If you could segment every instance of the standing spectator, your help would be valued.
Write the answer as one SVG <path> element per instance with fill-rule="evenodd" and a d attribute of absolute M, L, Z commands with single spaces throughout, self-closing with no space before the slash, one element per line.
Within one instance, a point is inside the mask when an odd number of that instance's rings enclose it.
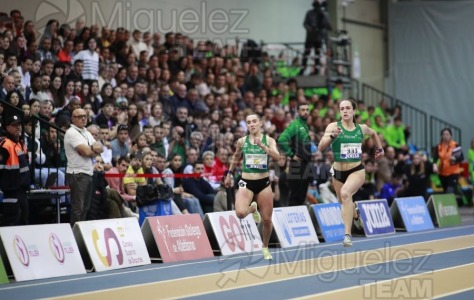
<path fill-rule="evenodd" d="M 281 149 L 287 156 L 291 158 L 290 165 L 290 172 L 287 178 L 289 182 L 290 194 L 289 205 L 292 206 L 302 205 L 305 201 L 310 179 L 309 175 L 308 164 L 311 158 L 311 144 L 307 122 L 306 122 L 309 115 L 309 106 L 303 102 L 302 104 L 298 104 L 298 116 L 283 132 L 278 139 L 278 143 Z"/>
<path fill-rule="evenodd" d="M 87 115 L 83 109 L 78 108 L 73 111 L 71 119 L 72 123 L 70 128 L 66 132 L 64 140 L 67 160 L 67 173 L 66 178 L 71 190 L 71 217 L 70 222 L 72 226 L 78 221 L 85 221 L 92 196 L 92 179 L 94 164 L 92 158 L 103 151 L 102 145 L 94 140 L 92 136 L 85 127 Z"/>
<path fill-rule="evenodd" d="M 319 54 L 320 56 L 320 50 L 327 31 L 331 29 L 329 22 L 326 15 L 322 9 L 319 0 L 313 0 L 313 9 L 308 11 L 305 17 L 303 25 L 306 30 L 305 50 L 303 59 L 302 63 L 303 69 L 302 67 L 301 74 L 306 69 L 308 57 L 310 53 L 312 48 L 314 48 L 315 55 L 319 56 L 315 59 L 315 66 L 319 67 L 320 63 Z M 315 69 L 315 74 L 317 71 Z"/>
<path fill-rule="evenodd" d="M 2 126 L 6 132 L 6 136 L 0 144 L 0 187 L 4 194 L 2 203 L 0 201 L 0 212 L 3 216 L 0 219 L 0 226 L 7 226 L 24 225 L 28 224 L 29 215 L 28 202 L 26 194 L 30 184 L 31 179 L 26 146 L 21 136 L 21 116 L 18 114 L 10 113 L 3 116 Z"/>
<path fill-rule="evenodd" d="M 434 161 L 439 161 L 439 168 L 438 166 L 440 180 L 443 187 L 444 193 L 454 193 L 458 184 L 458 181 L 461 170 L 460 164 L 463 160 L 462 150 L 458 144 L 452 138 L 452 132 L 450 128 L 444 128 L 441 132 L 441 141 L 436 148 L 434 155 Z"/>

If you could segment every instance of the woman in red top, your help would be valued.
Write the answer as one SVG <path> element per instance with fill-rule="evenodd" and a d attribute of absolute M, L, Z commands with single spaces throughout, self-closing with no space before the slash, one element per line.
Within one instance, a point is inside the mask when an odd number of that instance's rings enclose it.
<path fill-rule="evenodd" d="M 446 128 L 441 131 L 441 141 L 436 150 L 435 155 L 435 161 L 439 158 L 439 177 L 445 193 L 454 193 L 458 183 L 458 179 L 461 172 L 460 164 L 463 160 L 462 150 L 456 142 L 452 140 L 452 132 L 450 128 Z"/>

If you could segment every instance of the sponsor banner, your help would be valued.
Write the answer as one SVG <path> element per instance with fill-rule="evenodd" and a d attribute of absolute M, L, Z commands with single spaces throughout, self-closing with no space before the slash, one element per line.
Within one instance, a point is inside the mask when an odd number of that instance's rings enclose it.
<path fill-rule="evenodd" d="M 332 242 L 339 241 L 343 240 L 344 236 L 344 225 L 343 220 L 341 214 L 341 203 L 325 203 L 323 204 L 316 204 L 311 206 L 316 218 L 317 224 L 324 238 L 325 242 Z"/>
<path fill-rule="evenodd" d="M 201 217 L 197 214 L 184 214 L 182 215 L 171 216 L 151 217 L 147 218 L 142 228 L 143 236 L 147 238 L 146 231 L 151 232 L 156 246 L 157 246 L 161 258 L 165 263 L 195 259 L 214 257 Z"/>
<path fill-rule="evenodd" d="M 273 227 L 282 248 L 305 245 L 303 244 L 315 244 L 320 243 L 318 239 L 307 208 L 306 206 L 294 206 L 288 207 L 274 208 L 272 217 Z"/>
<path fill-rule="evenodd" d="M 409 232 L 425 230 L 434 229 L 434 226 L 430 216 L 423 197 L 419 196 L 417 197 L 413 197 L 395 198 L 390 210 L 391 210 L 392 219 L 397 227 L 405 228 Z"/>
<path fill-rule="evenodd" d="M 46 225 L 16 226 L 14 227 L 0 227 L 0 235 L 2 240 L 3 248 L 6 253 L 16 281 L 22 281 L 80 274 L 85 274 L 86 272 L 78 247 L 69 224 L 48 224 Z"/>
<path fill-rule="evenodd" d="M 430 211 L 432 217 L 436 222 L 439 227 L 445 227 L 461 225 L 462 222 L 457 203 L 456 198 L 454 194 L 434 194 L 429 198 L 428 203 L 428 208 Z"/>
<path fill-rule="evenodd" d="M 242 253 L 251 254 L 255 252 L 260 252 L 262 248 L 262 241 L 257 227 L 250 213 L 245 219 L 239 219 L 236 215 L 235 211 L 225 211 L 225 212 L 206 213 L 206 222 L 208 222 L 215 236 L 217 244 L 220 250 L 222 255 L 230 255 Z"/>
<path fill-rule="evenodd" d="M 360 217 L 362 218 L 363 224 L 364 229 L 366 236 L 370 236 L 384 234 L 390 234 L 395 233 L 394 226 L 386 199 L 376 199 L 378 200 L 357 201 L 357 204 L 360 210 Z"/>
<path fill-rule="evenodd" d="M 3 263 L 3 261 L 0 256 L 0 284 L 9 283 L 9 280 L 5 269 Z"/>
<path fill-rule="evenodd" d="M 136 218 L 121 218 L 119 219 L 110 219 L 91 221 L 77 222 L 74 226 L 74 233 L 79 244 L 85 246 L 96 272 L 150 264 L 151 263 L 141 231 Z"/>

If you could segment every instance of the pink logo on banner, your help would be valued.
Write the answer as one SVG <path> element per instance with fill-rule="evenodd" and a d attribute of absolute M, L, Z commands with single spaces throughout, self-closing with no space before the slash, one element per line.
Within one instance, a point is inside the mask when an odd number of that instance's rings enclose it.
<path fill-rule="evenodd" d="M 214 256 L 205 230 L 201 219 L 198 214 L 188 214 L 184 215 L 148 217 L 149 224 L 158 247 L 163 263 L 195 259 L 205 258 Z"/>
<path fill-rule="evenodd" d="M 219 222 L 220 230 L 224 236 L 226 243 L 228 247 L 231 252 L 236 252 L 237 247 L 242 251 L 246 251 L 246 240 L 254 241 L 252 247 L 258 248 L 258 244 L 255 242 L 255 237 L 252 232 L 250 223 L 245 219 L 239 220 L 234 214 L 229 216 L 219 216 Z"/>
<path fill-rule="evenodd" d="M 55 258 L 62 264 L 63 264 L 65 260 L 65 256 L 64 249 L 61 242 L 59 238 L 55 233 L 51 233 L 49 239 L 49 246 L 52 253 Z"/>
<path fill-rule="evenodd" d="M 13 247 L 16 255 L 19 260 L 25 267 L 29 267 L 30 260 L 28 250 L 26 245 L 21 237 L 17 235 L 15 235 L 13 242 Z"/>

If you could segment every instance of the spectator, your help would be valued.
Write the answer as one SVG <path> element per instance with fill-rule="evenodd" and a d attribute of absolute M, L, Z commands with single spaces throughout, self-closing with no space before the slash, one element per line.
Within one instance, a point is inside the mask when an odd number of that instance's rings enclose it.
<path fill-rule="evenodd" d="M 184 166 L 183 173 L 186 174 L 190 174 L 194 172 L 192 171 L 195 171 L 193 166 L 196 161 L 198 161 L 199 156 L 197 151 L 198 150 L 193 147 L 188 147 L 188 149 L 186 151 L 186 160 L 183 166 Z M 203 171 L 204 169 L 204 164 L 203 166 Z"/>
<path fill-rule="evenodd" d="M 112 156 L 115 158 L 122 156 L 127 156 L 129 152 L 129 146 L 128 142 L 129 138 L 128 130 L 128 126 L 122 124 L 117 127 L 117 134 L 116 138 L 111 141 Z"/>
<path fill-rule="evenodd" d="M 404 186 L 402 186 L 402 175 L 397 173 L 394 173 L 389 183 L 385 183 L 382 188 L 380 194 L 380 198 L 388 200 L 387 201 L 389 206 L 391 206 L 392 202 L 393 202 L 394 198 L 403 196 L 404 188 Z"/>
<path fill-rule="evenodd" d="M 183 184 L 184 191 L 192 195 L 198 199 L 202 208 L 205 213 L 213 212 L 214 200 L 216 193 L 209 183 L 203 178 L 199 176 L 199 177 L 188 178 L 184 178 L 182 182 Z M 200 161 L 195 161 L 192 165 L 193 169 L 193 173 L 201 175 L 204 171 L 204 164 Z M 204 215 L 201 216 L 204 217 Z"/>
<path fill-rule="evenodd" d="M 136 196 L 136 190 L 139 185 L 145 185 L 147 180 L 143 177 L 134 177 L 129 175 L 144 174 L 144 171 L 142 167 L 143 153 L 139 152 L 135 152 L 130 155 L 130 163 L 128 168 L 125 174 L 130 176 L 126 176 L 123 180 L 124 189 L 128 195 Z M 134 213 L 136 210 L 136 202 L 132 200 L 133 201 L 129 201 L 130 207 Z"/>
<path fill-rule="evenodd" d="M 180 156 L 176 154 L 172 154 L 170 158 L 170 162 L 168 167 L 162 173 L 167 175 L 163 180 L 165 184 L 169 185 L 173 190 L 174 196 L 174 200 L 182 213 L 186 214 L 189 213 L 197 213 L 203 216 L 203 212 L 198 199 L 197 199 L 192 195 L 185 192 L 182 183 L 182 179 L 178 177 L 168 176 L 171 174 L 182 174 L 182 161 Z"/>
<path fill-rule="evenodd" d="M 71 215 L 70 222 L 72 226 L 78 221 L 85 221 L 90 204 L 90 199 L 92 196 L 92 187 L 91 189 L 93 170 L 93 165 L 92 158 L 103 151 L 102 145 L 96 142 L 92 136 L 85 127 L 86 123 L 86 112 L 82 109 L 78 108 L 73 110 L 71 118 L 72 122 L 71 127 L 67 130 L 64 141 L 67 159 L 68 161 L 66 178 L 71 190 Z"/>
<path fill-rule="evenodd" d="M 453 193 L 457 190 L 458 181 L 461 171 L 460 164 L 463 160 L 462 150 L 459 146 L 457 142 L 452 139 L 452 132 L 450 128 L 444 128 L 441 132 L 441 140 L 435 150 L 434 155 L 434 162 L 439 161 L 439 165 L 438 167 L 440 180 L 443 187 L 444 193 Z"/>
<path fill-rule="evenodd" d="M 3 216 L 0 219 L 0 226 L 6 226 L 27 225 L 29 217 L 29 210 L 26 192 L 30 185 L 31 174 L 28 164 L 28 158 L 26 146 L 21 136 L 21 124 L 22 120 L 20 115 L 15 113 L 10 112 L 3 115 L 3 119 L 2 126 L 6 133 L 5 139 L 0 143 L 0 188 L 3 192 L 3 200 L 0 204 L 0 211 Z"/>
<path fill-rule="evenodd" d="M 91 37 L 87 39 L 87 49 L 79 52 L 73 57 L 74 61 L 78 60 L 82 60 L 84 64 L 84 68 L 82 74 L 83 79 L 89 81 L 94 80 L 98 81 L 99 60 L 99 56 L 96 51 L 97 43 L 95 39 Z"/>
<path fill-rule="evenodd" d="M 3 87 L 0 91 L 0 100 L 6 101 L 8 93 L 13 91 L 15 86 L 14 87 L 14 82 L 15 82 L 13 77 L 9 75 L 8 75 L 3 78 L 2 87 Z"/>
<path fill-rule="evenodd" d="M 395 117 L 393 124 L 388 126 L 384 131 L 384 136 L 386 141 L 388 145 L 394 148 L 396 153 L 403 152 L 401 153 L 408 154 L 408 148 L 405 137 L 405 126 L 403 125 L 400 117 Z"/>
<path fill-rule="evenodd" d="M 411 158 L 411 164 L 406 164 L 404 169 L 406 178 L 406 189 L 403 196 L 423 196 L 427 201 L 427 190 L 430 185 L 430 177 L 432 173 L 437 173 L 437 166 L 431 163 L 427 160 L 426 156 L 423 156 L 419 153 L 414 153 Z"/>

